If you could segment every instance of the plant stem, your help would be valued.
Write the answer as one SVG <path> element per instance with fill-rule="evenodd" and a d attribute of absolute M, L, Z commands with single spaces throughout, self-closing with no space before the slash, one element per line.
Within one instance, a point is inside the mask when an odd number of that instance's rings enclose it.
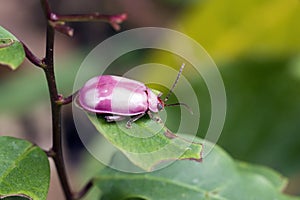
<path fill-rule="evenodd" d="M 87 22 L 98 21 L 102 21 L 110 23 L 112 27 L 116 30 L 120 30 L 120 28 L 119 24 L 123 22 L 123 21 L 127 19 L 127 14 L 125 13 L 114 15 L 108 15 L 96 13 L 91 13 L 93 14 L 82 14 L 64 15 L 50 14 L 52 22 L 63 22 L 61 23 L 70 22 L 84 22 L 89 21 Z"/>
<path fill-rule="evenodd" d="M 69 200 L 81 199 L 90 189 L 93 185 L 93 180 L 91 180 L 84 186 L 80 192 L 72 194 L 72 192 L 67 177 L 63 155 L 62 141 L 61 120 L 61 106 L 72 102 L 77 92 L 65 98 L 58 93 L 54 69 L 54 44 L 55 30 L 63 33 L 69 36 L 73 36 L 73 29 L 65 25 L 65 22 L 84 21 L 107 21 L 118 31 L 120 27 L 119 24 L 123 22 L 127 18 L 127 14 L 113 15 L 102 15 L 98 13 L 82 15 L 57 15 L 51 11 L 51 9 L 48 0 L 40 0 L 47 22 L 46 48 L 45 57 L 43 60 L 38 59 L 27 47 L 24 43 L 23 45 L 27 58 L 35 65 L 43 69 L 46 77 L 50 97 L 52 118 L 52 148 L 46 152 L 48 156 L 53 158 L 58 174 L 66 199 Z"/>
<path fill-rule="evenodd" d="M 40 59 L 35 56 L 23 42 L 22 43 L 26 56 L 26 58 L 35 65 L 41 68 L 45 68 L 46 67 L 43 61 L 43 60 Z"/>
<path fill-rule="evenodd" d="M 48 86 L 51 103 L 52 121 L 52 138 L 53 142 L 52 146 L 53 158 L 59 177 L 65 196 L 67 200 L 72 200 L 72 194 L 67 178 L 64 162 L 62 148 L 62 144 L 61 121 L 61 104 L 56 103 L 61 97 L 58 93 L 55 76 L 54 69 L 54 42 L 55 30 L 48 21 L 47 25 L 46 46 L 46 55 L 44 61 L 45 65 L 44 70 Z M 44 10 L 47 17 L 49 16 L 50 9 L 47 0 L 41 0 L 42 5 Z"/>
<path fill-rule="evenodd" d="M 74 98 L 75 98 L 79 91 L 77 91 L 75 92 L 69 96 L 65 98 L 64 99 L 61 95 L 60 99 L 55 103 L 62 105 L 66 105 L 73 102 Z"/>
<path fill-rule="evenodd" d="M 55 78 L 53 62 L 53 50 L 54 32 L 54 28 L 47 24 L 47 48 L 45 60 L 46 66 L 44 69 L 48 85 L 51 102 L 52 122 L 52 138 L 53 142 L 52 146 L 52 150 L 54 153 L 53 159 L 56 166 L 59 177 L 65 196 L 67 200 L 72 200 L 72 195 L 71 190 L 67 178 L 64 162 L 62 148 L 62 144 L 61 121 L 61 105 L 56 103 L 59 99 L 60 96 L 58 95 L 56 83 Z"/>
<path fill-rule="evenodd" d="M 82 190 L 77 193 L 78 194 L 73 195 L 73 197 L 75 200 L 80 199 L 84 196 L 85 196 L 85 195 L 92 187 L 94 183 L 94 181 L 92 178 L 82 189 Z"/>

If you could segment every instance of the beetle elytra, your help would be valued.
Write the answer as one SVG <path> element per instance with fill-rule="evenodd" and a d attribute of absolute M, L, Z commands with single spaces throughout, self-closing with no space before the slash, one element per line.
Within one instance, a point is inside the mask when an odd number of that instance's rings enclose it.
<path fill-rule="evenodd" d="M 77 104 L 86 111 L 99 114 L 104 114 L 107 122 L 110 122 L 123 120 L 127 117 L 130 117 L 126 124 L 126 128 L 130 128 L 132 123 L 142 117 L 147 113 L 152 118 L 152 113 L 157 113 L 165 107 L 167 106 L 182 105 L 190 109 L 187 105 L 183 103 L 165 104 L 176 85 L 183 70 L 185 64 L 183 63 L 172 86 L 164 100 L 161 99 L 161 94 L 157 95 L 153 92 L 144 84 L 138 81 L 119 76 L 105 75 L 95 77 L 86 82 L 84 86 L 79 90 L 77 98 Z"/>

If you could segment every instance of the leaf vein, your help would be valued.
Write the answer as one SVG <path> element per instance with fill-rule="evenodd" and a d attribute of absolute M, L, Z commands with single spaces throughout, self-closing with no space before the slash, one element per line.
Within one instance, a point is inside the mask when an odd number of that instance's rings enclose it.
<path fill-rule="evenodd" d="M 24 150 L 20 155 L 15 161 L 11 163 L 10 167 L 8 167 L 6 171 L 3 175 L 4 176 L 0 177 L 0 184 L 4 182 L 5 179 L 9 174 L 18 164 L 18 163 L 24 159 L 26 155 L 27 155 L 33 150 L 35 146 L 33 145 L 31 145 L 26 148 Z"/>

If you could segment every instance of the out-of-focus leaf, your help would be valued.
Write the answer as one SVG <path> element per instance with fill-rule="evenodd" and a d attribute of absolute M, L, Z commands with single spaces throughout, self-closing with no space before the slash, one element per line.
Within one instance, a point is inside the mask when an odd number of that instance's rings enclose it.
<path fill-rule="evenodd" d="M 177 161 L 171 165 L 163 169 L 148 173 L 133 174 L 121 172 L 108 168 L 102 169 L 99 175 L 94 179 L 96 184 L 102 192 L 102 200 L 131 199 L 138 198 L 148 200 L 158 200 L 162 199 L 167 200 L 188 200 L 192 199 L 205 200 L 238 200 L 263 199 L 268 200 L 274 199 L 285 200 L 300 199 L 296 197 L 289 197 L 283 194 L 278 186 L 286 183 L 285 178 L 280 178 L 276 172 L 264 167 L 254 166 L 244 163 L 236 162 L 225 152 L 220 148 L 216 146 L 202 162 L 184 161 Z"/>
<path fill-rule="evenodd" d="M 133 123 L 131 128 L 126 128 L 126 120 L 116 123 L 108 123 L 103 117 L 90 114 L 87 115 L 98 131 L 109 141 L 116 147 L 122 151 L 134 164 L 145 170 L 150 171 L 158 164 L 167 161 L 181 159 L 201 160 L 202 144 L 189 141 L 171 132 L 165 127 L 163 123 L 159 123 L 154 120 L 151 120 L 147 115 Z"/>
<path fill-rule="evenodd" d="M 220 69 L 225 82 L 228 101 L 228 110 L 226 123 L 218 144 L 225 147 L 231 154 L 235 158 L 270 166 L 287 174 L 298 173 L 300 165 L 298 152 L 300 151 L 300 137 L 299 133 L 300 127 L 299 121 L 300 107 L 300 94 L 299 92 L 300 82 L 290 71 L 289 63 L 285 60 L 267 60 L 246 59 L 233 63 Z"/>
<path fill-rule="evenodd" d="M 19 40 L 16 37 L 6 30 L 1 26 L 0 27 L 0 65 L 8 66 L 9 67 L 14 70 L 18 68 L 21 64 L 25 58 L 25 54 L 23 46 Z"/>
<path fill-rule="evenodd" d="M 300 9 L 298 1 L 290 0 L 285 1 L 277 0 L 273 1 L 269 0 L 256 1 L 248 0 L 243 1 L 233 0 L 227 1 L 200 1 L 186 8 L 179 21 L 181 30 L 204 46 L 205 48 L 216 61 L 225 60 L 233 60 L 240 56 L 246 55 L 261 56 L 276 56 L 291 55 L 300 51 L 300 41 L 298 36 L 300 35 Z M 178 40 L 177 45 L 182 45 Z"/>
<path fill-rule="evenodd" d="M 50 171 L 48 159 L 46 154 L 38 147 L 24 140 L 14 138 L 10 137 L 2 136 L 0 140 L 0 199 L 7 197 L 8 199 L 15 198 L 21 198 L 42 199 L 46 199 L 49 187 L 50 175 Z"/>

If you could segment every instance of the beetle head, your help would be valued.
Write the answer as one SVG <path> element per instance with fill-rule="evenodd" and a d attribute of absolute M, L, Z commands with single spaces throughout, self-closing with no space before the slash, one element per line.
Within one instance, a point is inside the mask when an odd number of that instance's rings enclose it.
<path fill-rule="evenodd" d="M 158 96 L 157 100 L 158 98 L 157 107 L 158 111 L 161 111 L 164 107 L 165 106 L 164 101 L 161 100 L 160 96 Z"/>

